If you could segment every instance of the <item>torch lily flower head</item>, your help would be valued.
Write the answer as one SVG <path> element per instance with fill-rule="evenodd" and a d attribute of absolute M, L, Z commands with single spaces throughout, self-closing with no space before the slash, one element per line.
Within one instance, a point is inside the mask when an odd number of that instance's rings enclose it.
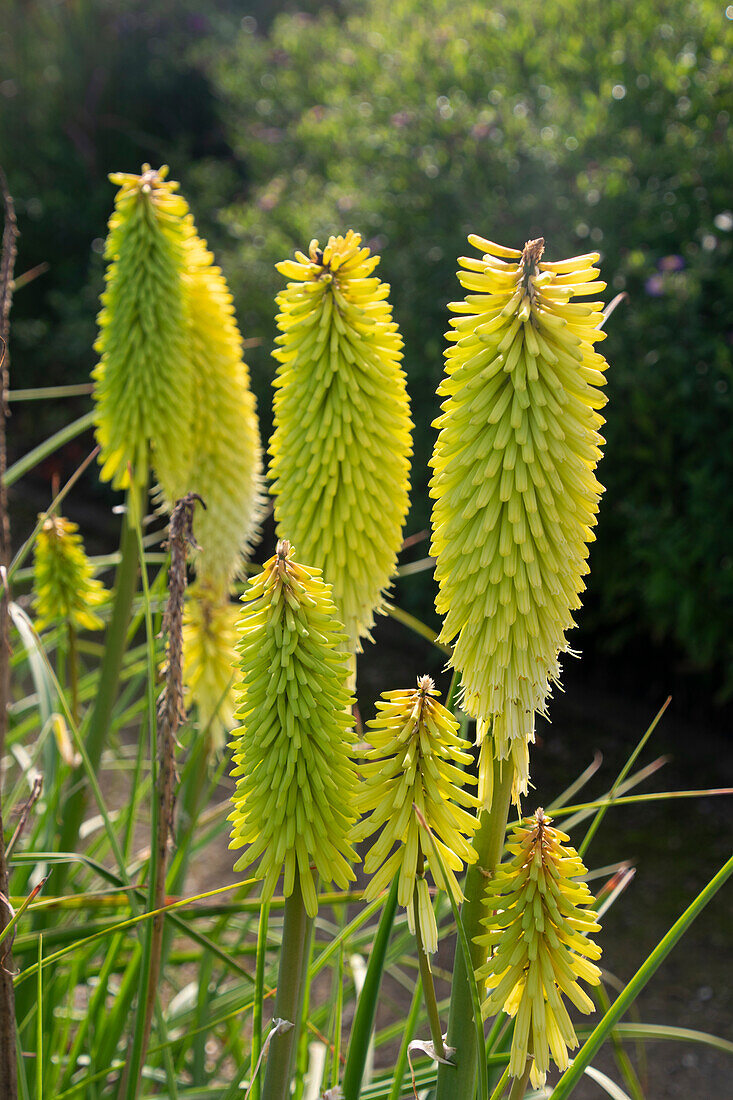
<path fill-rule="evenodd" d="M 593 346 L 604 338 L 602 301 L 571 301 L 601 292 L 606 284 L 597 280 L 596 253 L 557 262 L 543 261 L 544 241 L 530 241 L 521 253 L 472 235 L 469 240 L 483 254 L 478 258 L 460 258 L 459 280 L 467 292 L 465 299 L 449 306 L 454 313 L 446 358 L 446 375 L 438 391 L 445 399 L 436 425 L 440 430 L 432 460 L 433 544 L 439 592 L 435 606 L 445 618 L 440 640 L 456 643 L 450 663 L 462 673 L 462 705 L 477 721 L 477 741 L 491 734 L 492 756 L 510 758 L 515 769 L 515 800 L 529 788 L 528 744 L 534 740 L 535 714 L 545 715 L 551 686 L 560 680 L 559 653 L 569 651 L 566 638 L 579 605 L 602 487 L 594 474 L 603 441 L 601 434 L 605 361 Z"/>
<path fill-rule="evenodd" d="M 475 941 L 492 950 L 486 964 L 477 971 L 477 979 L 487 984 L 489 993 L 484 1005 L 484 1015 L 493 1015 L 502 1009 L 515 1018 L 510 1064 L 512 1077 L 522 1076 L 530 1048 L 534 1058 L 530 1078 L 535 1087 L 543 1086 L 551 1057 L 562 1071 L 568 1066 L 568 1051 L 577 1047 L 578 1041 L 563 1000 L 563 993 L 583 1014 L 594 1010 L 593 1002 L 577 983 L 581 980 L 593 986 L 600 982 L 600 970 L 591 960 L 598 960 L 602 950 L 588 938 L 600 928 L 592 910 L 593 898 L 581 877 L 587 873 L 576 851 L 569 845 L 567 836 L 550 825 L 552 819 L 539 808 L 535 815 L 515 827 L 508 849 L 512 859 L 500 865 L 488 884 L 485 901 L 490 914 L 482 922 L 488 931 Z"/>
<path fill-rule="evenodd" d="M 343 888 L 355 877 L 351 865 L 356 858 L 350 835 L 355 816 L 356 768 L 351 756 L 351 694 L 347 688 L 348 660 L 329 587 L 321 578 L 321 572 L 297 563 L 289 541 L 283 540 L 244 594 L 240 631 L 239 727 L 233 732 L 235 790 L 231 848 L 248 847 L 236 865 L 237 871 L 259 859 L 258 875 L 264 879 L 263 898 L 272 897 L 280 872 L 284 872 L 284 896 L 292 894 L 297 872 L 307 913 L 312 917 L 317 912 L 316 875 Z"/>
<path fill-rule="evenodd" d="M 250 388 L 248 368 L 243 358 L 242 340 L 235 318 L 232 298 L 225 278 L 203 240 L 197 236 L 190 215 L 186 220 L 188 235 L 186 242 L 184 280 L 188 309 L 187 348 L 195 385 L 191 441 L 195 461 L 189 470 L 179 466 L 158 470 L 160 489 L 169 507 L 187 492 L 195 491 L 206 505 L 196 510 L 193 535 L 199 548 L 194 561 L 197 576 L 207 587 L 219 588 L 223 596 L 239 573 L 258 531 L 263 509 L 262 458 L 255 398 Z"/>
<path fill-rule="evenodd" d="M 237 626 L 240 608 L 231 602 L 228 595 L 201 581 L 197 581 L 186 593 L 183 624 L 184 683 L 186 708 L 196 706 L 199 728 L 207 731 L 214 747 L 221 748 L 235 724 L 234 713 L 236 705 L 234 685 L 237 662 L 236 644 L 238 639 Z"/>
<path fill-rule="evenodd" d="M 108 594 L 102 583 L 93 577 L 93 568 L 85 553 L 83 543 L 76 524 L 61 516 L 54 515 L 46 517 L 38 533 L 34 554 L 34 606 L 37 616 L 36 626 L 39 631 L 52 624 L 65 621 L 78 630 L 101 630 L 103 623 L 96 610 L 107 601 Z"/>
<path fill-rule="evenodd" d="M 367 723 L 372 748 L 363 752 L 359 770 L 363 780 L 356 801 L 360 813 L 369 814 L 355 828 L 354 839 L 365 840 L 381 828 L 381 834 L 365 857 L 364 871 L 372 876 L 364 895 L 368 901 L 376 897 L 397 874 L 399 878 L 398 902 L 408 908 L 408 919 L 412 921 L 415 891 L 423 943 L 429 952 L 437 949 L 437 931 L 424 875 L 424 864 L 435 842 L 447 871 L 446 882 L 438 865 L 431 862 L 430 870 L 438 887 L 450 890 L 457 902 L 463 896 L 455 876 L 477 857 L 469 841 L 478 825 L 474 814 L 467 812 L 480 806 L 477 798 L 464 789 L 464 784 L 476 781 L 461 768 L 472 763 L 471 753 L 467 753 L 454 716 L 437 700 L 438 693 L 430 677 L 419 678 L 416 689 L 385 692 L 377 703 L 377 717 Z M 418 809 L 433 836 L 429 838 L 414 809 Z"/>
<path fill-rule="evenodd" d="M 109 177 L 119 188 L 110 222 L 105 254 L 108 261 L 96 349 L 102 357 L 94 371 L 97 433 L 100 449 L 101 477 L 119 488 L 128 485 L 130 468 L 137 483 L 147 485 L 149 464 L 153 465 L 158 476 L 169 479 L 175 470 L 183 482 L 191 464 L 190 428 L 192 420 L 193 381 L 187 342 L 187 306 L 184 279 L 187 204 L 176 192 L 178 183 L 166 181 L 167 167 L 155 170 L 144 164 L 141 176 L 118 173 Z"/>
<path fill-rule="evenodd" d="M 390 288 L 372 274 L 380 259 L 363 246 L 359 235 L 349 230 L 345 236 L 331 237 L 322 251 L 314 240 L 309 252 L 277 265 L 279 272 L 291 281 L 278 297 L 278 359 L 270 472 L 278 532 L 293 538 L 305 560 L 322 569 L 330 586 L 353 653 L 369 633 L 396 564 L 408 507 L 411 424 L 402 357 L 402 341 L 387 298 Z"/>

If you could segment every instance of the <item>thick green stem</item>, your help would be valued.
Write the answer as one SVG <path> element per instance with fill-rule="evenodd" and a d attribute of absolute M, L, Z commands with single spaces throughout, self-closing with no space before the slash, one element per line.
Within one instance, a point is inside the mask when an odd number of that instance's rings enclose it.
<path fill-rule="evenodd" d="M 365 1065 L 376 1012 L 377 1003 L 386 954 L 397 905 L 398 881 L 396 876 L 385 901 L 375 939 L 371 950 L 364 983 L 357 1006 L 352 1026 L 342 1087 L 344 1100 L 358 1100 Z"/>
<path fill-rule="evenodd" d="M 262 902 L 260 910 L 258 932 L 254 1002 L 253 1015 L 253 1025 L 250 1078 L 251 1082 L 251 1100 L 260 1100 L 261 1090 L 261 1082 L 259 1076 L 255 1077 L 261 1049 L 265 967 L 266 963 L 269 910 L 269 902 Z"/>
<path fill-rule="evenodd" d="M 413 917 L 419 966 L 425 1004 L 433 1045 L 437 1056 L 442 1059 L 446 1058 L 432 971 L 429 958 L 424 946 L 419 919 L 417 888 L 413 895 Z"/>
<path fill-rule="evenodd" d="M 123 525 L 121 544 L 121 560 L 116 573 L 113 612 L 105 637 L 104 654 L 100 670 L 97 692 L 86 735 L 86 748 L 91 768 L 98 770 L 114 707 L 126 644 L 127 630 L 137 583 L 139 555 L 135 519 L 136 510 L 140 512 L 143 495 L 139 487 L 131 487 L 128 493 L 128 506 Z M 86 805 L 86 771 L 83 763 L 75 771 L 72 777 L 69 797 L 66 804 L 59 843 L 59 851 L 75 851 Z M 55 886 L 60 889 L 59 877 Z"/>
<path fill-rule="evenodd" d="M 79 701 L 78 678 L 78 657 L 76 629 L 70 619 L 68 625 L 68 665 L 69 685 L 71 700 L 71 712 L 74 723 L 78 728 L 79 720 Z"/>
<path fill-rule="evenodd" d="M 533 1061 L 533 1056 L 529 1052 L 524 1070 L 520 1078 L 514 1078 L 508 1100 L 524 1100 L 528 1084 Z"/>
<path fill-rule="evenodd" d="M 468 869 L 465 886 L 465 898 L 461 912 L 463 924 L 470 946 L 472 965 L 475 971 L 485 960 L 485 948 L 476 944 L 475 939 L 483 930 L 480 923 L 485 913 L 484 897 L 487 878 L 494 870 L 502 854 L 509 809 L 513 776 L 513 767 L 510 761 L 495 762 L 492 808 L 481 815 L 480 826 L 473 843 L 479 859 Z M 473 1010 L 469 981 L 460 944 L 456 943 L 447 1037 L 448 1046 L 455 1048 L 454 1065 L 441 1064 L 438 1069 L 436 1100 L 473 1100 L 476 1088 L 477 1064 L 476 1032 L 473 1023 Z"/>
<path fill-rule="evenodd" d="M 313 922 L 306 914 L 300 886 L 299 875 L 296 871 L 293 893 L 285 900 L 283 933 L 274 1017 L 294 1024 L 289 1030 L 273 1035 L 269 1048 L 262 1096 L 262 1100 L 288 1100 L 294 1059 L 300 1031 L 303 997 L 305 985 L 304 974 Z"/>

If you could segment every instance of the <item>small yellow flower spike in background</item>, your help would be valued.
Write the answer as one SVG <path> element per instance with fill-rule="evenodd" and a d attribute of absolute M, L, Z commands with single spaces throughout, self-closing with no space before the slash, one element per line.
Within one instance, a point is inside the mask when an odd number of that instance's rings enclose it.
<path fill-rule="evenodd" d="M 249 582 L 241 618 L 239 709 L 236 715 L 242 726 L 233 732 L 235 790 L 231 847 L 249 846 L 234 868 L 239 871 L 261 856 L 258 873 L 264 879 L 263 900 L 272 897 L 280 873 L 284 870 L 284 894 L 291 896 L 297 873 L 307 915 L 314 916 L 318 907 L 314 874 L 344 889 L 355 877 L 351 865 L 357 858 L 349 836 L 355 819 L 356 767 L 352 759 L 351 707 L 354 699 L 347 687 L 348 661 L 329 586 L 322 581 L 320 570 L 307 568 L 294 560 L 294 550 L 287 541 L 279 541 L 276 554 L 266 562 L 261 573 Z"/>
<path fill-rule="evenodd" d="M 559 682 L 559 653 L 568 651 L 565 633 L 575 625 L 572 612 L 578 608 L 602 487 L 593 473 L 600 457 L 605 360 L 593 347 L 604 338 L 602 301 L 571 302 L 606 289 L 597 279 L 597 252 L 561 262 L 542 262 L 543 240 L 530 241 L 521 253 L 472 235 L 468 241 L 484 254 L 479 258 L 460 258 L 459 280 L 468 293 L 464 301 L 452 303 L 451 346 L 446 352 L 446 375 L 438 391 L 445 399 L 436 425 L 440 431 L 432 460 L 433 544 L 439 592 L 435 606 L 445 618 L 440 641 L 456 641 L 450 664 L 461 672 L 463 706 L 477 721 L 477 742 L 482 743 L 491 730 L 493 751 L 500 760 L 511 756 L 515 769 L 515 800 L 529 789 L 529 744 L 534 740 L 535 714 L 545 715 L 551 684 Z M 492 756 L 483 749 L 481 772 L 486 777 Z"/>
<path fill-rule="evenodd" d="M 100 332 L 95 348 L 102 356 L 94 371 L 97 431 L 103 480 L 111 480 L 116 488 L 127 486 L 129 464 L 139 485 L 147 485 L 149 464 L 153 466 L 159 478 L 170 480 L 173 470 L 183 483 L 190 469 L 193 380 L 187 344 L 187 304 L 183 280 L 187 203 L 176 192 L 178 183 L 166 182 L 167 166 L 154 170 L 144 164 L 141 176 L 120 173 L 109 176 L 112 182 L 119 185 L 105 250 L 108 266 L 99 320 Z"/>
<path fill-rule="evenodd" d="M 514 827 L 513 837 L 507 847 L 512 859 L 498 868 L 488 885 L 485 906 L 492 912 L 482 922 L 489 931 L 476 940 L 494 952 L 477 974 L 477 980 L 486 981 L 490 993 L 483 1007 L 485 1017 L 503 1010 L 515 1018 L 510 1064 L 511 1076 L 522 1077 L 530 1049 L 534 1059 L 529 1077 L 535 1088 L 544 1085 L 550 1054 L 561 1071 L 568 1067 L 568 1051 L 578 1046 L 578 1040 L 563 1001 L 564 993 L 583 1014 L 593 1012 L 594 1004 L 578 984 L 579 979 L 596 986 L 600 981 L 600 969 L 588 959 L 600 959 L 601 949 L 587 937 L 601 929 L 591 908 L 593 898 L 585 883 L 577 880 L 587 873 L 576 851 L 568 843 L 568 837 L 550 825 L 552 819 L 539 808 L 535 816 Z"/>
<path fill-rule="evenodd" d="M 432 847 L 413 809 L 416 805 L 425 820 L 446 867 L 448 882 L 444 882 L 439 866 L 430 866 L 436 885 L 450 890 L 457 902 L 463 897 L 455 875 L 477 857 L 469 841 L 477 827 L 477 818 L 462 808 L 477 809 L 479 800 L 464 789 L 464 784 L 476 781 L 460 768 L 472 762 L 453 715 L 437 700 L 438 693 L 430 676 L 419 678 L 416 689 L 385 692 L 377 703 L 377 717 L 367 723 L 372 748 L 363 752 L 359 770 L 363 780 L 356 801 L 358 811 L 369 815 L 357 825 L 353 837 L 358 841 L 368 838 L 383 826 L 381 834 L 365 857 L 364 871 L 372 877 L 365 891 L 365 900 L 372 900 L 398 875 L 398 902 L 407 908 L 409 921 L 412 927 L 414 897 L 416 889 L 421 936 L 426 952 L 437 950 L 437 929 L 424 872 L 424 857 Z"/>
<path fill-rule="evenodd" d="M 277 370 L 270 472 L 278 533 L 294 540 L 305 560 L 322 569 L 347 634 L 350 652 L 359 651 L 359 640 L 368 635 L 394 570 L 409 504 L 409 460 L 412 428 L 404 373 L 400 366 L 402 342 L 387 297 L 390 287 L 371 275 L 380 260 L 362 246 L 360 236 L 350 230 L 345 236 L 331 237 L 322 252 L 314 240 L 308 256 L 298 251 L 295 260 L 277 264 L 280 273 L 291 280 L 279 297 Z"/>
<path fill-rule="evenodd" d="M 108 599 L 108 593 L 100 581 L 94 578 L 92 566 L 85 553 L 82 539 L 78 532 L 78 525 L 61 516 L 47 516 L 36 539 L 34 563 L 34 607 L 37 615 L 36 628 L 40 631 L 55 623 L 64 622 L 76 630 L 101 630 L 104 624 L 96 610 Z"/>
<path fill-rule="evenodd" d="M 225 740 L 236 724 L 234 719 L 235 699 L 233 688 L 237 664 L 236 644 L 238 639 L 237 626 L 240 608 L 231 602 L 227 594 L 223 596 L 204 582 L 198 581 L 187 590 L 184 610 L 183 637 L 185 701 L 187 709 L 193 704 L 197 706 L 199 728 L 208 731 L 213 745 L 218 749 L 223 748 Z"/>

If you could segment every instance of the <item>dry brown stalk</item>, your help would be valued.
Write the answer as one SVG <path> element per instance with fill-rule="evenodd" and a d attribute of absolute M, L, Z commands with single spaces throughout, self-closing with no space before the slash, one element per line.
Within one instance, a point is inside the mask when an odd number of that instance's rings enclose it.
<path fill-rule="evenodd" d="M 162 629 L 167 636 L 165 682 L 158 706 L 158 757 L 157 790 L 158 807 L 155 873 L 153 895 L 153 910 L 160 910 L 164 905 L 168 847 L 173 834 L 173 819 L 177 778 L 175 760 L 176 732 L 185 715 L 183 685 L 183 608 L 187 581 L 186 562 L 188 549 L 196 546 L 192 530 L 195 505 L 203 502 L 197 494 L 190 493 L 174 505 L 169 526 L 169 541 L 171 556 L 169 576 L 169 594 Z M 164 928 L 164 914 L 160 913 L 153 918 L 149 978 L 146 995 L 143 1043 L 140 1064 L 144 1063 L 156 1000 L 161 966 Z"/>

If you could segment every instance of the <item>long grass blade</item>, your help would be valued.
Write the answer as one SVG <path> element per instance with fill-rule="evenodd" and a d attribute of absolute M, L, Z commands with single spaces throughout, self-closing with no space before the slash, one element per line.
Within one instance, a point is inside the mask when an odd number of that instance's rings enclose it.
<path fill-rule="evenodd" d="M 50 455 L 94 425 L 95 414 L 93 410 L 61 429 L 18 460 L 8 468 L 5 478 L 5 482 L 8 487 L 12 486 L 22 477 Z"/>
<path fill-rule="evenodd" d="M 611 789 L 609 798 L 613 800 L 614 796 L 626 778 L 638 757 L 660 721 L 671 701 L 671 696 L 669 696 L 656 715 L 625 763 Z M 578 848 L 578 853 L 582 859 L 592 839 L 603 820 L 608 807 L 602 806 L 598 811 Z"/>
<path fill-rule="evenodd" d="M 370 956 L 363 988 L 359 997 L 352 1027 L 342 1085 L 344 1100 L 358 1100 L 371 1036 L 373 1029 L 386 954 L 397 906 L 398 881 L 395 877 L 386 899 Z"/>
<path fill-rule="evenodd" d="M 733 873 L 733 855 L 731 857 L 674 924 L 648 957 L 588 1038 L 569 1068 L 565 1072 L 553 1091 L 553 1100 L 565 1100 L 577 1085 L 585 1069 L 608 1038 L 612 1030 L 621 1019 L 664 960 L 700 913 Z"/>

